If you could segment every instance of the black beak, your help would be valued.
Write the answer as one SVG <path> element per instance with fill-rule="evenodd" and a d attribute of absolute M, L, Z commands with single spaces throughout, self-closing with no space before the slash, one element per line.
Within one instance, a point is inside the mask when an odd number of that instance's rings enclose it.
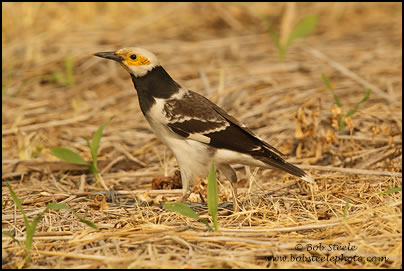
<path fill-rule="evenodd" d="M 115 52 L 97 52 L 99 53 L 95 53 L 94 55 L 99 57 L 109 59 L 114 60 L 118 62 L 122 62 L 123 60 L 123 58 L 122 57 L 115 54 Z"/>

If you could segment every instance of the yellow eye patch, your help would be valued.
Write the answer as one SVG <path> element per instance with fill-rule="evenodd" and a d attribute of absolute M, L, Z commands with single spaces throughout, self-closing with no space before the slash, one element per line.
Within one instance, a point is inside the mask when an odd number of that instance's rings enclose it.
<path fill-rule="evenodd" d="M 128 66 L 132 65 L 136 66 L 147 65 L 151 64 L 151 63 L 148 58 L 145 57 L 140 55 L 136 55 L 132 54 L 133 55 L 127 55 L 125 58 L 125 60 Z"/>

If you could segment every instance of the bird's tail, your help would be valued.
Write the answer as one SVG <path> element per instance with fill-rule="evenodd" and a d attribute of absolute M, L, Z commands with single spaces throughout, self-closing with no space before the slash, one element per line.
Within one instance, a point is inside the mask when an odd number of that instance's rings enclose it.
<path fill-rule="evenodd" d="M 312 176 L 296 166 L 290 163 L 289 163 L 277 155 L 273 153 L 268 157 L 266 156 L 255 156 L 253 157 L 267 164 L 272 167 L 280 169 L 300 178 L 308 182 L 313 183 L 314 183 L 313 177 Z"/>

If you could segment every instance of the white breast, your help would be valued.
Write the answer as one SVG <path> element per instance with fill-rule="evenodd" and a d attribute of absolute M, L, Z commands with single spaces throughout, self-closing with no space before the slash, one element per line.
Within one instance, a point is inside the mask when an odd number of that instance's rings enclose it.
<path fill-rule="evenodd" d="M 151 126 L 151 120 L 157 124 L 159 123 L 162 124 L 167 124 L 168 122 L 164 113 L 163 112 L 164 107 L 165 103 L 165 99 L 159 98 L 154 98 L 155 102 L 150 109 L 149 113 L 148 111 L 148 116 L 146 116 L 146 118 L 149 122 Z"/>
<path fill-rule="evenodd" d="M 207 145 L 191 139 L 187 139 L 178 135 L 169 129 L 166 124 L 168 123 L 165 116 L 162 111 L 164 107 L 164 99 L 156 99 L 156 103 L 151 108 L 149 114 L 146 118 L 155 134 L 174 154 L 181 170 L 185 170 L 195 176 L 207 176 L 209 171 L 210 162 L 213 157 L 209 156 L 210 151 L 210 147 Z"/>

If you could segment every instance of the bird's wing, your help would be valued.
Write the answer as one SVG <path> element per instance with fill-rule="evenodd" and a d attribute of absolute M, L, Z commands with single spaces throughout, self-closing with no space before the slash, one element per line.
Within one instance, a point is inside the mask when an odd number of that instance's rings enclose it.
<path fill-rule="evenodd" d="M 247 127 L 228 114 L 222 109 L 204 97 L 192 91 L 187 90 L 182 92 L 181 97 L 168 99 L 164 106 L 164 110 L 168 126 L 176 133 L 181 136 L 204 143 L 219 149 L 226 149 L 250 155 L 254 158 L 276 168 L 278 168 L 297 176 L 301 177 L 308 182 L 312 182 L 312 178 L 301 169 L 289 163 L 278 155 L 284 155 L 278 150 L 260 139 Z"/>
<path fill-rule="evenodd" d="M 176 133 L 181 136 L 201 142 L 217 148 L 222 148 L 244 153 L 255 155 L 274 156 L 278 156 L 276 154 L 283 155 L 280 151 L 260 139 L 246 126 L 238 121 L 233 117 L 228 114 L 222 109 L 204 97 L 187 89 L 180 99 L 173 98 L 166 101 L 164 108 L 165 115 L 168 122 L 168 126 Z"/>

